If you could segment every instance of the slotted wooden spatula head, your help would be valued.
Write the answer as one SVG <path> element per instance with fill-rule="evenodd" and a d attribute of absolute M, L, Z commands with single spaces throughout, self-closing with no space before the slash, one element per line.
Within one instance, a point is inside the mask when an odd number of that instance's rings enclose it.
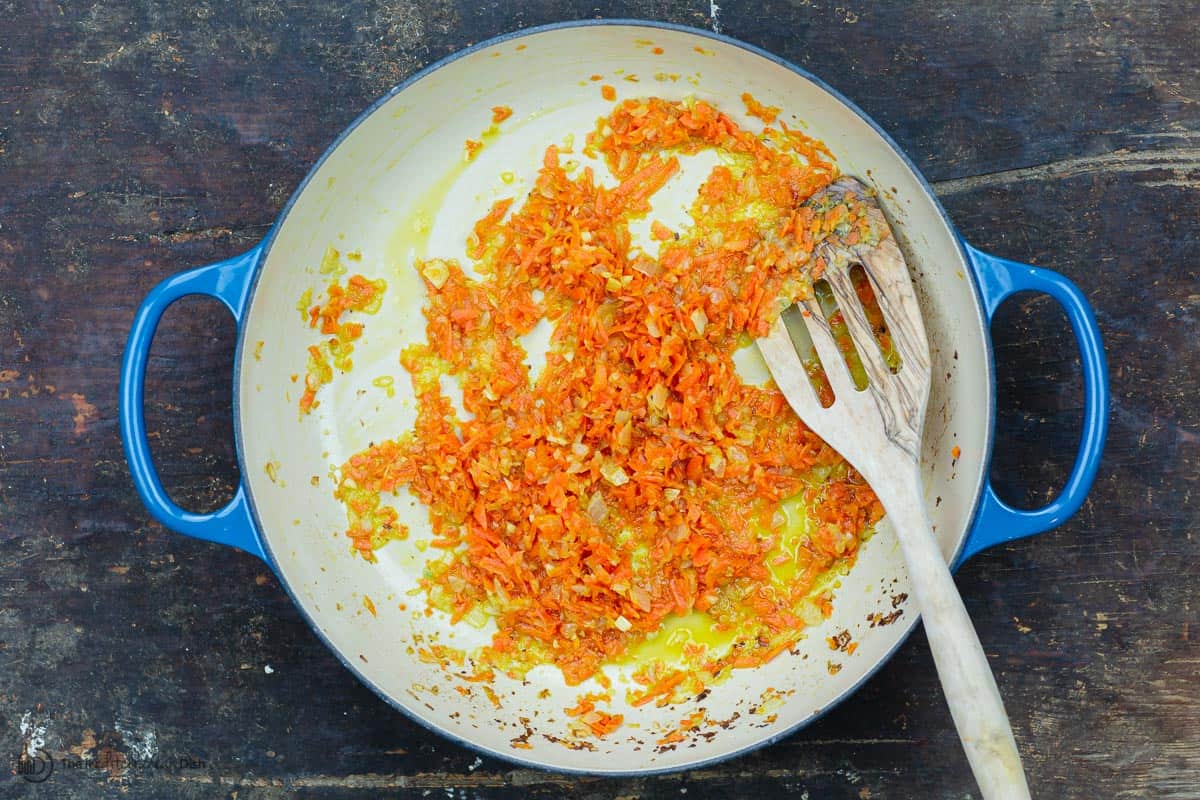
<path fill-rule="evenodd" d="M 888 223 L 870 190 L 855 178 L 845 176 L 805 202 L 814 212 L 846 220 L 816 245 L 808 263 L 813 279 L 827 281 L 869 382 L 863 391 L 855 386 L 820 302 L 811 295 L 796 302 L 802 319 L 835 398 L 831 406 L 823 408 L 787 327 L 785 313 L 767 336 L 757 342 L 776 383 L 796 412 L 808 425 L 868 477 L 881 455 L 881 446 L 917 461 L 920 456 L 920 435 L 929 391 L 930 361 L 923 321 L 905 260 Z M 851 278 L 851 270 L 856 264 L 862 267 L 877 300 L 900 367 L 893 373 Z"/>

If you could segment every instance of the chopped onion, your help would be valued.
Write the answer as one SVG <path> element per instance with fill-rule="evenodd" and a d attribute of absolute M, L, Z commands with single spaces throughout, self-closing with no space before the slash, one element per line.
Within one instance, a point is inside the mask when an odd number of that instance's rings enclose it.
<path fill-rule="evenodd" d="M 661 274 L 661 267 L 657 261 L 649 258 L 637 258 L 630 266 L 638 272 L 649 277 L 656 277 Z"/>
<path fill-rule="evenodd" d="M 616 442 L 620 447 L 628 448 L 632 446 L 632 422 L 628 421 L 622 426 L 617 433 Z"/>
<path fill-rule="evenodd" d="M 655 410 L 661 410 L 665 408 L 669 395 L 669 390 L 665 384 L 659 383 L 654 386 L 647 395 L 647 401 L 650 407 Z"/>
<path fill-rule="evenodd" d="M 823 620 L 823 614 L 817 605 L 810 600 L 807 600 L 800 605 L 800 615 L 806 625 L 813 626 L 820 624 Z"/>
<path fill-rule="evenodd" d="M 420 269 L 422 275 L 434 288 L 439 290 L 443 287 L 449 276 L 449 268 L 445 261 L 438 259 L 432 259 L 421 264 Z"/>
<path fill-rule="evenodd" d="M 607 482 L 615 487 L 619 487 L 625 485 L 629 480 L 628 476 L 621 466 L 611 461 L 605 461 L 599 468 L 601 475 Z"/>
<path fill-rule="evenodd" d="M 605 520 L 609 511 L 608 507 L 601 493 L 597 491 L 592 494 L 587 507 L 587 512 L 590 518 L 594 523 L 599 524 Z"/>

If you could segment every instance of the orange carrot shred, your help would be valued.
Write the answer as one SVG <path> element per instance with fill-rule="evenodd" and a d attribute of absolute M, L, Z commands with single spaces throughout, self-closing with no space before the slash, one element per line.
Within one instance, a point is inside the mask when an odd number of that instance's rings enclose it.
<path fill-rule="evenodd" d="M 781 109 L 775 106 L 765 106 L 748 92 L 742 94 L 741 98 L 746 107 L 748 114 L 758 118 L 768 125 L 775 121 Z"/>

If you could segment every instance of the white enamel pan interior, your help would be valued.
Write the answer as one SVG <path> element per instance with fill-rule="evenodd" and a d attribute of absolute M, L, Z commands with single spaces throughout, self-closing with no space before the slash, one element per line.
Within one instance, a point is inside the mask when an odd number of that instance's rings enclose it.
<path fill-rule="evenodd" d="M 650 95 L 705 98 L 747 126 L 762 125 L 744 114 L 742 92 L 783 109 L 783 120 L 827 142 L 842 169 L 877 187 L 914 273 L 932 348 L 934 382 L 925 429 L 924 475 L 930 514 L 947 559 L 959 550 L 972 520 L 990 450 L 992 402 L 985 320 L 959 243 L 927 188 L 887 138 L 854 109 L 817 82 L 759 51 L 684 29 L 624 24 L 558 26 L 508 38 L 465 52 L 397 89 L 357 122 L 315 169 L 280 221 L 268 245 L 243 321 L 237 369 L 236 418 L 244 481 L 268 556 L 296 603 L 321 637 L 361 679 L 396 707 L 446 736 L 507 759 L 560 770 L 623 773 L 681 769 L 742 752 L 790 732 L 847 695 L 892 652 L 918 618 L 911 601 L 894 624 L 871 627 L 868 616 L 893 614 L 893 599 L 909 592 L 901 553 L 887 524 L 863 547 L 856 564 L 836 591 L 833 617 L 812 630 L 796 649 L 755 670 L 739 670 L 701 699 L 663 708 L 624 706 L 622 676 L 615 672 L 613 711 L 625 714 L 625 725 L 612 735 L 573 747 L 564 710 L 595 685 L 567 687 L 555 669 L 538 668 L 523 682 L 496 677 L 497 709 L 481 690 L 464 697 L 443 671 L 414 657 L 414 636 L 468 649 L 488 634 L 423 613 L 423 597 L 411 595 L 425 558 L 417 544 L 429 533 L 422 507 L 403 496 L 395 502 L 413 532 L 408 542 L 388 544 L 374 565 L 349 555 L 344 510 L 332 497 L 331 469 L 373 441 L 398 435 L 415 419 L 410 383 L 396 359 L 401 346 L 423 338 L 423 288 L 411 265 L 417 255 L 465 258 L 464 236 L 497 198 L 527 192 L 546 146 L 573 136 L 577 152 L 597 119 L 611 110 L 592 74 L 617 88 L 619 98 Z M 370 319 L 354 356 L 355 368 L 322 390 L 320 408 L 302 420 L 296 410 L 308 345 L 318 337 L 301 325 L 296 302 L 308 288 L 319 294 L 327 279 L 316 268 L 329 245 L 363 254 L 352 269 L 389 283 L 382 312 Z M 682 175 L 654 206 L 657 218 L 682 221 L 682 204 L 712 161 L 687 164 Z M 714 724 L 675 747 L 655 744 L 684 717 L 701 708 Z M 464 161 L 464 140 L 480 138 L 498 104 L 512 107 L 513 115 L 470 164 Z M 845 629 L 859 646 L 852 655 L 831 652 L 825 638 Z M 373 380 L 393 375 L 397 396 L 389 399 Z M 364 610 L 364 595 L 372 598 L 378 616 Z"/>

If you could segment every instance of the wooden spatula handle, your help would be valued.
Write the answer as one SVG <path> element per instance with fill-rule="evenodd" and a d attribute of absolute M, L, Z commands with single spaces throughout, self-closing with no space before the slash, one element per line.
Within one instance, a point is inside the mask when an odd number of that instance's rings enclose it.
<path fill-rule="evenodd" d="M 948 705 L 984 800 L 1028 800 L 1030 794 L 1006 711 L 984 652 L 930 526 L 915 464 L 909 476 L 894 475 L 895 479 L 875 487 L 899 538 L 930 646 Z"/>

